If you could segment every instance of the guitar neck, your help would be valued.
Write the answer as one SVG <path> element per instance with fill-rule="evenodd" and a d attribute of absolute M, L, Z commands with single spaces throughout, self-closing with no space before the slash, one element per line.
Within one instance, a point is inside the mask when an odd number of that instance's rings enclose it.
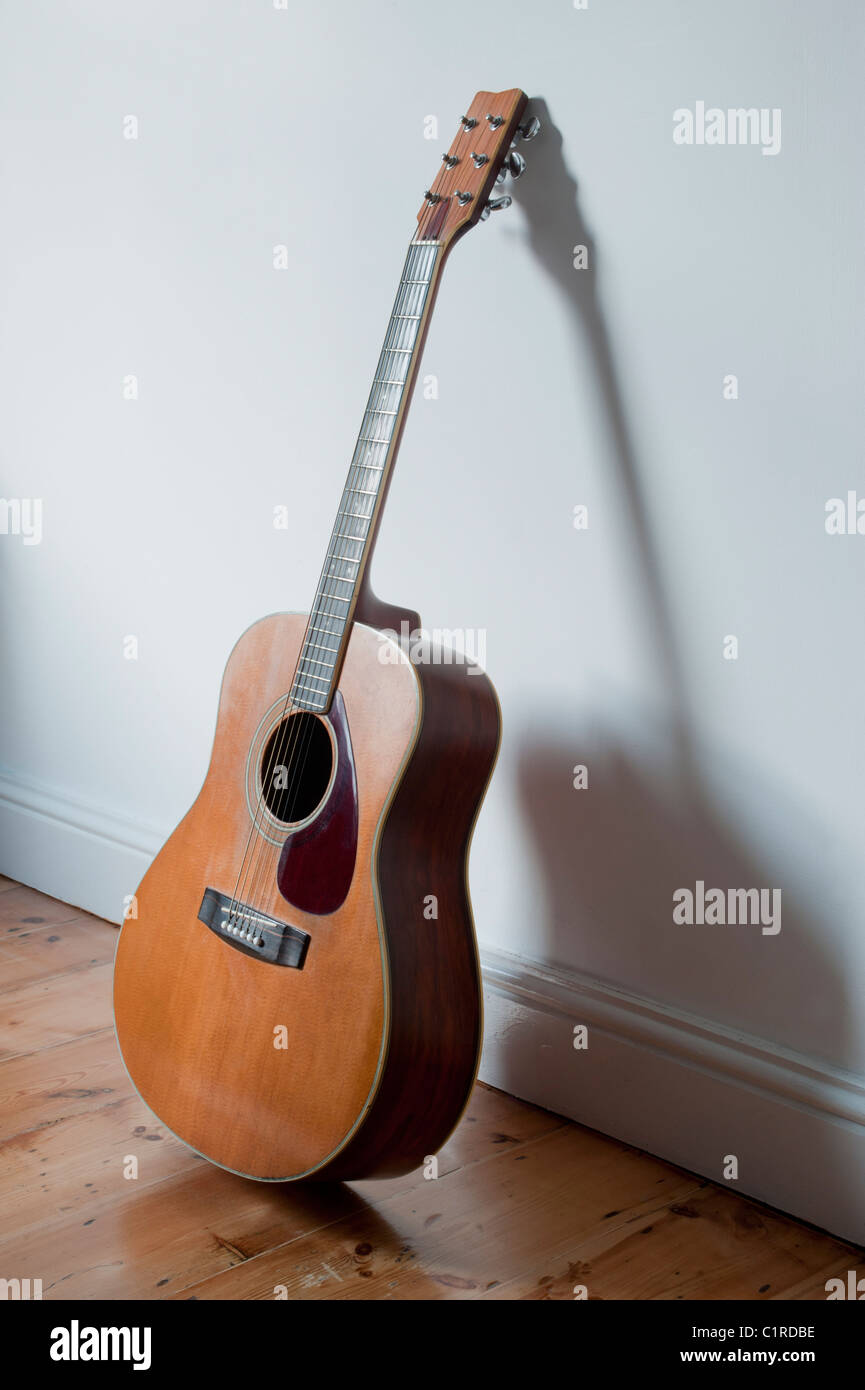
<path fill-rule="evenodd" d="M 534 118 L 521 128 L 518 124 L 526 103 L 525 93 L 515 89 L 500 93 L 479 92 L 470 106 L 418 213 L 418 231 L 409 248 L 314 600 L 290 695 L 294 707 L 321 714 L 329 708 L 336 689 L 357 602 L 361 592 L 420 359 L 440 274 L 447 254 L 456 239 L 495 208 L 511 203 L 507 196 L 488 203 L 488 196 L 502 171 L 518 176 L 526 162 L 509 148 L 516 134 L 531 140 L 540 123 Z"/>
<path fill-rule="evenodd" d="M 304 644 L 292 687 L 291 698 L 296 707 L 320 713 L 328 708 L 333 697 L 356 603 L 371 554 L 380 514 L 419 365 L 444 250 L 438 240 L 417 240 L 410 244 L 314 599 Z"/>

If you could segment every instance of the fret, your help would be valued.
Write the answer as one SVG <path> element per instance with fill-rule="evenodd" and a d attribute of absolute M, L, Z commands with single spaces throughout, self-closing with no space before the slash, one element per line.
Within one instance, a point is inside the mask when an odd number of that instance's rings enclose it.
<path fill-rule="evenodd" d="M 414 352 L 414 348 L 392 348 L 386 347 L 381 355 L 383 356 L 387 353 L 404 353 L 410 355 Z"/>
<path fill-rule="evenodd" d="M 381 415 L 396 416 L 399 411 L 379 408 L 375 408 L 366 410 L 366 414 L 371 415 Z"/>
<path fill-rule="evenodd" d="M 376 472 L 380 472 L 384 471 L 384 465 L 364 464 L 357 463 L 353 465 L 356 468 L 360 468 Z"/>
<path fill-rule="evenodd" d="M 306 642 L 304 645 L 304 651 L 307 647 L 316 649 L 325 650 L 335 653 L 339 652 L 339 647 L 334 648 L 325 644 L 321 644 Z"/>
<path fill-rule="evenodd" d="M 349 604 L 351 600 L 343 598 L 337 595 L 323 595 L 319 589 L 316 595 L 316 599 L 320 598 L 327 602 L 334 601 Z M 341 615 L 328 614 L 326 613 L 322 616 L 337 617 Z"/>
<path fill-rule="evenodd" d="M 333 664 L 309 657 L 304 654 L 300 657 L 301 662 L 316 664 L 321 666 L 332 673 L 334 668 Z"/>
<path fill-rule="evenodd" d="M 344 493 L 352 493 L 360 495 L 378 496 L 378 490 L 376 489 L 346 488 Z"/>
<path fill-rule="evenodd" d="M 389 444 L 393 441 L 389 439 L 371 438 L 365 436 L 361 436 L 358 441 L 358 443 L 362 443 L 374 445 L 385 444 Z"/>
<path fill-rule="evenodd" d="M 359 559 L 342 555 L 334 554 L 330 559 L 335 559 L 343 563 L 348 563 L 356 566 L 360 563 Z"/>
<path fill-rule="evenodd" d="M 348 516 L 358 519 L 362 519 L 366 521 L 371 521 L 371 514 L 360 514 L 352 512 L 348 512 L 340 511 L 337 515 Z"/>
<path fill-rule="evenodd" d="M 405 386 L 405 381 L 401 379 L 380 378 L 376 377 L 373 379 L 374 383 L 392 386 Z"/>
<path fill-rule="evenodd" d="M 314 681 L 320 684 L 327 684 L 325 678 L 316 676 L 312 673 L 303 672 L 299 672 L 298 677 L 295 682 L 296 687 L 310 689 L 315 695 L 319 695 L 323 692 L 317 690 L 312 687 L 304 685 L 305 680 L 309 680 Z"/>
<path fill-rule="evenodd" d="M 325 691 L 316 690 L 314 687 L 306 685 L 302 680 L 295 679 L 293 688 L 298 689 L 305 689 L 310 691 L 315 695 L 320 697 L 326 693 Z M 318 681 L 328 686 L 328 683 L 321 678 L 311 675 L 310 679 Z"/>
<path fill-rule="evenodd" d="M 321 628 L 314 624 L 309 624 L 309 630 L 315 631 L 329 635 L 340 635 L 341 629 L 337 631 L 330 628 Z M 335 618 L 337 615 L 317 614 L 317 616 L 321 616 Z M 343 621 L 340 617 L 339 621 Z"/>
<path fill-rule="evenodd" d="M 420 319 L 421 315 L 408 314 L 396 313 L 397 314 L 392 314 L 391 319 L 397 319 L 417 321 Z"/>
<path fill-rule="evenodd" d="M 353 586 L 355 580 L 340 576 L 328 574 L 327 579 L 333 582 L 339 582 Z M 327 597 L 338 597 L 335 595 L 330 595 Z"/>
<path fill-rule="evenodd" d="M 333 536 L 345 539 L 362 544 L 364 544 L 367 538 L 366 536 L 355 536 L 348 533 L 343 533 L 338 531 L 334 531 Z"/>

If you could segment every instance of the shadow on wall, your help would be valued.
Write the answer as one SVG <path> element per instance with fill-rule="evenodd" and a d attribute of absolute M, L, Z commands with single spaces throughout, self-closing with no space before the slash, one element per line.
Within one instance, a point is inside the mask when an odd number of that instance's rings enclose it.
<path fill-rule="evenodd" d="M 802 1036 L 818 1039 L 821 1055 L 842 1065 L 849 1052 L 850 1015 L 842 963 L 829 957 L 823 925 L 813 909 L 784 896 L 781 935 L 762 935 L 759 927 L 675 926 L 672 919 L 674 889 L 703 881 L 708 887 L 784 887 L 770 867 L 757 861 L 715 803 L 698 766 L 685 676 L 643 495 L 641 473 L 617 382 L 615 359 L 597 296 L 603 262 L 580 213 L 577 184 L 564 162 L 562 140 L 543 101 L 532 100 L 543 129 L 531 146 L 531 174 L 513 184 L 512 194 L 526 213 L 530 247 L 559 290 L 578 339 L 587 337 L 617 464 L 626 522 L 642 583 L 644 621 L 659 659 L 670 724 L 664 732 L 665 762 L 660 757 L 650 773 L 612 739 L 586 746 L 586 734 L 563 709 L 560 734 L 548 728 L 526 734 L 519 761 L 519 798 L 547 895 L 540 914 L 546 936 L 546 957 L 553 962 L 580 959 L 580 941 L 586 942 L 586 957 L 626 966 L 619 978 L 633 971 L 661 982 L 658 1000 L 688 1008 L 689 982 L 707 1015 L 735 1028 L 740 1020 L 761 1020 L 760 1036 L 803 1051 Z M 814 854 L 813 827 L 795 823 L 796 811 L 784 794 L 759 785 L 745 768 L 736 779 L 743 805 L 773 803 L 805 856 Z M 574 791 L 568 772 L 579 762 L 589 765 L 590 790 Z M 588 248 L 588 269 L 574 270 L 570 249 L 580 243 Z"/>

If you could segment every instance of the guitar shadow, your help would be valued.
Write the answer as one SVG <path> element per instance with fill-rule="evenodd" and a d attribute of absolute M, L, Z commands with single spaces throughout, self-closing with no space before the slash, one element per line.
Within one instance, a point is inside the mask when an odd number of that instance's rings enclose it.
<path fill-rule="evenodd" d="M 831 872 L 828 861 L 816 885 L 814 867 L 828 834 L 790 799 L 789 789 L 770 786 L 752 768 L 724 766 L 723 801 L 704 772 L 719 755 L 697 740 L 687 678 L 644 496 L 644 477 L 619 385 L 615 355 L 599 298 L 605 262 L 582 216 L 577 183 L 564 160 L 563 142 L 544 101 L 534 99 L 530 109 L 542 119 L 541 135 L 525 148 L 531 169 L 509 189 L 525 214 L 529 248 L 553 282 L 567 310 L 580 364 L 587 342 L 613 448 L 625 525 L 638 578 L 642 620 L 657 658 L 666 711 L 650 760 L 637 757 L 614 728 L 600 725 L 596 708 L 575 717 L 572 704 L 550 710 L 543 728 L 524 733 L 518 752 L 517 792 L 544 897 L 537 918 L 542 934 L 535 953 L 554 963 L 591 960 L 592 974 L 640 991 L 664 1005 L 685 1007 L 696 997 L 705 1016 L 753 1032 L 756 1017 L 764 1039 L 832 1061 L 849 1056 L 853 1018 L 843 964 L 832 948 Z M 782 888 L 782 929 L 777 936 L 763 935 L 759 926 L 674 926 L 672 892 L 700 880 L 709 888 Z M 746 810 L 754 805 L 781 830 L 787 858 L 773 865 L 759 860 L 736 825 L 736 803 Z M 837 1175 L 833 1155 L 809 1153 L 806 1166 L 822 1185 Z M 570 771 L 577 763 L 588 766 L 589 789 L 574 790 Z M 571 247 L 587 247 L 588 268 L 574 269 Z M 796 887 L 784 890 L 784 865 L 796 865 Z M 513 1057 L 511 1074 L 526 1077 L 525 1057 Z M 803 868 L 812 885 L 806 895 L 799 886 Z M 639 709 L 631 721 L 646 728 Z"/>

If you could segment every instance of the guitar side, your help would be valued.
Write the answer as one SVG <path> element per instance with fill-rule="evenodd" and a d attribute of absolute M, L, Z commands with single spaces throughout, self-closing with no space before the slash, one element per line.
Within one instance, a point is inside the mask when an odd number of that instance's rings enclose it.
<path fill-rule="evenodd" d="M 462 1116 L 476 1078 L 483 1037 L 482 983 L 468 883 L 468 860 L 474 828 L 497 758 L 501 735 L 500 705 L 493 684 L 479 666 L 451 663 L 447 653 L 432 643 L 429 661 L 414 668 L 422 689 L 423 718 L 419 736 L 384 827 L 378 858 L 378 874 L 391 966 L 391 1037 L 382 1081 L 366 1124 L 329 1166 L 327 1176 L 351 1181 L 361 1169 L 367 1176 L 389 1177 L 413 1170 L 442 1147 Z M 368 590 L 358 607 L 364 618 L 392 631 L 419 629 L 419 616 L 381 605 Z"/>

